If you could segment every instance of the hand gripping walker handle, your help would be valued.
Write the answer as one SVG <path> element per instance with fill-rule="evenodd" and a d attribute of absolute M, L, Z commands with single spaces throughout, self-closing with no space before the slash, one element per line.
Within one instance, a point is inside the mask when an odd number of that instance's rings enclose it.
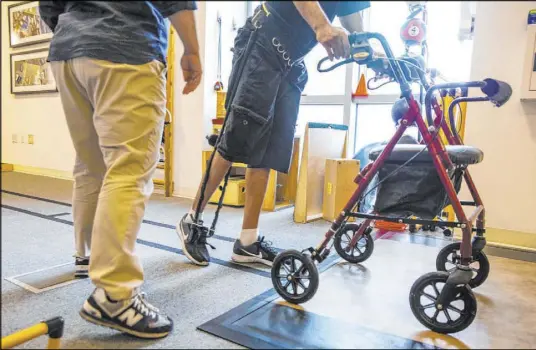
<path fill-rule="evenodd" d="M 328 72 L 333 70 L 336 68 L 349 63 L 355 62 L 359 64 L 364 64 L 371 59 L 372 53 L 370 47 L 368 52 L 361 52 L 365 55 L 362 57 L 356 54 L 356 50 L 364 45 L 360 44 L 369 38 L 369 33 L 364 32 L 360 33 L 354 32 L 348 36 L 350 47 L 351 53 L 351 57 L 335 64 L 325 69 L 321 68 L 322 64 L 328 60 L 329 60 L 329 57 L 326 57 L 320 60 L 317 65 L 317 70 L 320 72 Z"/>
<path fill-rule="evenodd" d="M 349 42 L 350 46 L 351 46 L 357 43 L 370 39 L 370 33 L 366 32 L 352 32 L 348 37 Z"/>

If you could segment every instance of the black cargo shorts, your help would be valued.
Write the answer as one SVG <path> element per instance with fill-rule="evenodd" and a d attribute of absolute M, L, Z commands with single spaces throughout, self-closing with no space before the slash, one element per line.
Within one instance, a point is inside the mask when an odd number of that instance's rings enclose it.
<path fill-rule="evenodd" d="M 228 161 L 244 163 L 251 168 L 268 168 L 284 173 L 288 172 L 292 155 L 294 137 L 301 95 L 307 80 L 307 71 L 303 62 L 289 66 L 272 43 L 272 36 L 262 28 L 257 30 L 255 39 L 248 54 L 246 47 L 254 29 L 253 25 L 248 21 L 245 26 L 238 31 L 234 44 L 234 54 L 227 96 L 231 95 L 230 90 L 237 88 L 233 101 L 225 101 L 229 112 L 220 142 L 217 147 L 221 156 Z M 241 76 L 238 76 L 238 68 L 244 64 Z"/>

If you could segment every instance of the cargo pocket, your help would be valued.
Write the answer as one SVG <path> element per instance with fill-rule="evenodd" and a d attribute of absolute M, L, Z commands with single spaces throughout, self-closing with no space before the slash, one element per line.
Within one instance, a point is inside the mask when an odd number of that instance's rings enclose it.
<path fill-rule="evenodd" d="M 240 106 L 232 106 L 232 114 L 228 120 L 222 138 L 221 144 L 226 155 L 235 162 L 248 162 L 252 151 L 257 143 L 266 133 L 269 127 L 266 119 L 258 115 L 254 112 Z"/>
<path fill-rule="evenodd" d="M 241 77 L 235 76 L 230 78 L 236 82 L 236 92 L 232 101 L 225 101 L 229 105 L 230 114 L 225 126 L 220 148 L 226 156 L 228 160 L 246 162 L 254 155 L 251 154 L 255 147 L 270 130 L 277 96 L 283 78 L 287 73 L 276 54 L 271 50 L 267 40 L 264 36 L 259 34 L 255 40 L 250 52 L 240 57 L 233 68 L 233 75 L 237 74 L 239 65 L 244 64 Z"/>

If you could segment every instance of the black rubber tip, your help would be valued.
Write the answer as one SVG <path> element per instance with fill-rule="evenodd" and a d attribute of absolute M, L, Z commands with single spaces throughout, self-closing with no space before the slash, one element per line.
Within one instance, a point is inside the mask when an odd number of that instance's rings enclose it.
<path fill-rule="evenodd" d="M 213 134 L 211 135 L 206 137 L 210 146 L 215 147 L 218 137 L 218 135 L 217 134 Z"/>
<path fill-rule="evenodd" d="M 485 86 L 481 88 L 482 92 L 490 98 L 491 102 L 495 104 L 496 107 L 500 107 L 506 103 L 512 95 L 512 91 L 511 87 L 508 83 L 493 79 L 488 78 L 483 80 L 487 83 Z"/>
<path fill-rule="evenodd" d="M 52 338 L 57 339 L 62 337 L 63 336 L 64 324 L 64 319 L 61 317 L 55 317 L 55 318 L 45 321 L 43 321 L 47 324 L 48 330 L 48 334 L 50 338 Z"/>

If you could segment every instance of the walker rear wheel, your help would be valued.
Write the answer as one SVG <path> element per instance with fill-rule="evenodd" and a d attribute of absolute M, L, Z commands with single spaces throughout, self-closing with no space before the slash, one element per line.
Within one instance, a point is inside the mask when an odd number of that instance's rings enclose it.
<path fill-rule="evenodd" d="M 288 250 L 278 254 L 272 265 L 271 275 L 273 284 L 275 289 L 280 296 L 287 301 L 294 304 L 299 304 L 304 303 L 311 299 L 315 294 L 319 285 L 319 273 L 316 266 L 310 257 L 296 250 Z"/>
<path fill-rule="evenodd" d="M 462 286 L 456 287 L 453 300 L 445 305 L 438 305 L 437 300 L 449 276 L 447 272 L 433 272 L 424 275 L 417 280 L 413 285 L 410 292 L 410 306 L 413 313 L 419 322 L 431 330 L 440 333 L 446 334 L 460 332 L 469 326 L 473 321 L 476 315 L 477 309 L 477 301 L 469 286 Z"/>
<path fill-rule="evenodd" d="M 352 239 L 357 233 L 361 225 L 362 224 L 347 224 L 339 230 L 335 236 L 334 241 L 334 247 L 338 254 L 345 260 L 355 264 L 360 263 L 368 259 L 371 255 L 374 249 L 374 241 L 370 235 L 372 228 L 368 227 L 364 231 L 363 235 L 359 238 L 354 246 L 348 249 Z"/>
<path fill-rule="evenodd" d="M 457 264 L 459 264 L 461 259 L 460 250 L 461 242 L 454 242 L 444 247 L 439 253 L 436 259 L 436 269 L 439 271 L 451 272 L 455 269 Z M 473 256 L 470 265 L 470 267 L 473 272 L 473 276 L 469 284 L 470 288 L 475 288 L 483 284 L 489 275 L 490 267 L 489 261 L 485 253 L 481 251 L 473 251 Z"/>

